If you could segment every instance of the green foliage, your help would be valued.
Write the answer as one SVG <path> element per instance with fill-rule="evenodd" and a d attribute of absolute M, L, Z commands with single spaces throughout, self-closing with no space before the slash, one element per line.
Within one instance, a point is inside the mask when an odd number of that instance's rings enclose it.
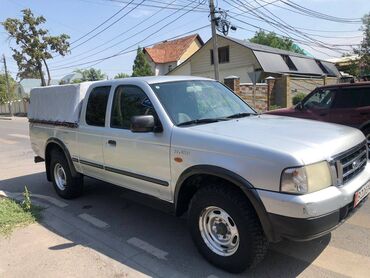
<path fill-rule="evenodd" d="M 303 54 L 305 55 L 305 51 L 303 49 L 296 45 L 294 43 L 291 39 L 278 37 L 274 32 L 265 32 L 261 30 L 255 33 L 254 37 L 253 37 L 248 41 L 255 43 L 264 45 L 284 50 L 291 51 L 296 53 Z"/>
<path fill-rule="evenodd" d="M 47 21 L 43 16 L 35 16 L 30 9 L 22 9 L 23 16 L 22 20 L 14 18 L 7 18 L 2 24 L 9 35 L 10 38 L 14 39 L 17 46 L 17 48 L 12 48 L 14 61 L 16 61 L 19 69 L 19 77 L 23 78 L 26 76 L 37 76 L 41 78 L 42 87 L 46 85 L 45 79 L 43 73 L 43 68 L 45 67 L 48 77 L 48 86 L 51 79 L 49 69 L 46 61 L 53 58 L 52 53 L 57 53 L 62 56 L 67 55 L 69 48 L 68 35 L 64 34 L 57 36 L 51 36 L 47 30 L 39 27 Z M 38 71 L 38 75 L 34 73 Z"/>
<path fill-rule="evenodd" d="M 275 109 L 280 109 L 281 107 L 277 105 L 270 105 L 270 110 L 268 111 L 277 110 Z"/>
<path fill-rule="evenodd" d="M 31 206 L 30 200 L 28 205 L 30 205 L 29 209 L 25 209 L 22 204 L 17 203 L 17 202 L 7 198 L 0 197 L 0 234 L 7 236 L 9 236 L 12 231 L 17 227 L 22 227 L 27 225 L 33 223 L 39 219 L 40 215 L 40 208 L 35 206 Z"/>
<path fill-rule="evenodd" d="M 76 73 L 80 73 L 82 76 L 82 78 L 80 79 L 73 80 L 73 83 L 79 83 L 87 81 L 96 81 L 106 79 L 107 75 L 103 73 L 102 72 L 100 69 L 90 68 L 91 69 L 81 70 L 82 69 L 75 70 Z"/>
<path fill-rule="evenodd" d="M 360 57 L 359 66 L 360 76 L 370 75 L 370 13 L 366 14 L 365 14 L 362 20 L 363 22 L 362 30 L 363 32 L 363 39 L 358 49 L 354 49 L 354 53 L 359 55 Z"/>
<path fill-rule="evenodd" d="M 301 92 L 300 92 L 298 93 L 293 97 L 292 101 L 293 105 L 295 105 L 302 101 L 306 96 L 307 95 Z"/>
<path fill-rule="evenodd" d="M 134 61 L 132 77 L 144 76 L 152 76 L 153 74 L 151 67 L 145 57 L 145 55 L 142 49 L 142 48 L 139 47 L 137 51 L 137 55 Z"/>
<path fill-rule="evenodd" d="M 9 100 L 13 100 L 15 98 L 15 94 L 14 94 L 16 86 L 16 82 L 9 74 L 8 77 L 10 93 L 10 96 L 7 95 L 7 91 L 6 78 L 5 74 L 0 74 L 0 103 L 3 103 Z"/>
<path fill-rule="evenodd" d="M 118 79 L 130 77 L 130 75 L 125 73 L 119 73 L 115 75 L 114 78 L 114 79 Z"/>
<path fill-rule="evenodd" d="M 23 193 L 24 200 L 22 201 L 21 205 L 24 210 L 24 211 L 28 212 L 31 211 L 32 203 L 31 204 L 30 192 L 28 190 L 27 186 L 25 186 L 25 191 Z"/>

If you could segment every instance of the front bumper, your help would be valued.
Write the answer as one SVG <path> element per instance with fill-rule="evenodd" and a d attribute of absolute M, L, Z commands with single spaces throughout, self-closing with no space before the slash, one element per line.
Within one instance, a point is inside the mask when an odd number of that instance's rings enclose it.
<path fill-rule="evenodd" d="M 313 218 L 295 218 L 289 217 L 273 214 L 268 214 L 275 234 L 275 238 L 281 239 L 282 238 L 286 238 L 297 241 L 302 241 L 311 240 L 322 236 L 330 232 L 336 228 L 341 224 L 360 208 L 368 197 L 360 202 L 354 209 L 353 202 L 345 206 L 340 209 L 325 215 Z"/>
<path fill-rule="evenodd" d="M 307 240 L 315 238 L 327 233 L 334 229 L 358 208 L 353 209 L 354 194 L 370 180 L 370 163 L 367 163 L 365 169 L 357 176 L 343 186 L 339 187 L 334 186 L 312 193 L 304 195 L 294 195 L 261 190 L 257 190 L 259 196 L 267 211 L 271 224 L 275 239 L 279 239 L 283 237 L 298 240 Z"/>

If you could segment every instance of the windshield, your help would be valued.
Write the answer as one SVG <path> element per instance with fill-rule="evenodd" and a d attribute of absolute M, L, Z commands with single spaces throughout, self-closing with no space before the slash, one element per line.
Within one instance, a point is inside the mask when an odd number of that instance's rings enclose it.
<path fill-rule="evenodd" d="M 179 125 L 186 123 L 205 123 L 208 121 L 198 121 L 201 120 L 224 120 L 229 119 L 236 115 L 244 116 L 252 114 L 256 112 L 251 108 L 230 90 L 219 82 L 211 81 L 193 80 L 191 81 L 180 81 L 154 84 L 150 85 L 153 90 L 169 115 L 174 124 Z"/>

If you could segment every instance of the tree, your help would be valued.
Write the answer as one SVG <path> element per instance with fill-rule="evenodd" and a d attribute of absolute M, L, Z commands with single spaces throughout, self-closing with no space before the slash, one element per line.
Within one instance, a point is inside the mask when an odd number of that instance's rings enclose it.
<path fill-rule="evenodd" d="M 19 70 L 19 76 L 28 76 L 32 72 L 34 77 L 34 72 L 37 71 L 39 76 L 41 79 L 41 85 L 46 86 L 45 78 L 43 72 L 43 67 L 45 67 L 48 76 L 48 80 L 47 84 L 50 85 L 50 72 L 46 61 L 53 58 L 52 53 L 57 53 L 62 56 L 65 56 L 69 51 L 69 36 L 65 34 L 62 34 L 58 36 L 51 36 L 48 30 L 39 27 L 46 22 L 46 19 L 42 16 L 35 17 L 30 9 L 22 9 L 23 16 L 22 20 L 14 18 L 9 18 L 1 23 L 8 33 L 10 38 L 15 39 L 18 49 L 12 47 L 13 57 L 17 63 Z"/>
<path fill-rule="evenodd" d="M 365 14 L 362 20 L 363 24 L 362 30 L 364 36 L 362 41 L 361 44 L 358 49 L 354 49 L 354 53 L 359 55 L 360 57 L 359 66 L 360 64 L 360 75 L 363 76 L 370 75 L 370 13 L 366 14 Z"/>
<path fill-rule="evenodd" d="M 305 55 L 305 51 L 294 43 L 291 39 L 278 37 L 274 32 L 265 32 L 261 30 L 256 32 L 254 36 L 249 40 L 251 42 L 268 46 L 297 53 Z"/>
<path fill-rule="evenodd" d="M 153 74 L 151 67 L 145 57 L 145 55 L 142 49 L 142 48 L 139 47 L 137 51 L 137 53 L 136 57 L 134 61 L 132 77 L 144 76 L 152 76 Z"/>
<path fill-rule="evenodd" d="M 8 75 L 9 87 L 10 92 L 10 96 L 7 95 L 6 76 L 5 74 L 0 74 L 0 103 L 3 103 L 7 101 L 11 100 L 15 98 L 15 94 L 16 82 L 12 77 Z"/>
<path fill-rule="evenodd" d="M 118 79 L 130 77 L 130 75 L 125 73 L 119 73 L 115 75 L 114 78 L 114 79 Z"/>
<path fill-rule="evenodd" d="M 107 77 L 106 74 L 102 73 L 100 69 L 91 68 L 89 69 L 83 70 L 79 69 L 74 71 L 82 75 L 82 78 L 80 79 L 73 80 L 73 83 L 79 83 L 87 81 L 96 81 L 105 79 Z"/>

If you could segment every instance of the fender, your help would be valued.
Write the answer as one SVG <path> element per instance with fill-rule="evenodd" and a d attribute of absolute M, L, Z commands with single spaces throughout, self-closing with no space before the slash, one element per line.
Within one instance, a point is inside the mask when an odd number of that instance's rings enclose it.
<path fill-rule="evenodd" d="M 67 148 L 63 142 L 60 139 L 52 137 L 47 140 L 45 150 L 45 162 L 47 178 L 50 182 L 51 180 L 51 178 L 49 168 L 49 162 L 47 159 L 47 151 L 48 147 L 51 143 L 54 144 L 58 145 L 63 152 L 67 160 L 69 168 L 71 172 L 72 177 L 79 177 L 81 174 L 77 172 L 75 168 L 70 154 Z"/>
<path fill-rule="evenodd" d="M 177 212 L 178 206 L 178 199 L 180 190 L 184 182 L 190 177 L 194 175 L 201 174 L 205 174 L 214 176 L 225 179 L 240 188 L 244 193 L 248 199 L 251 203 L 256 212 L 266 236 L 270 241 L 279 241 L 275 236 L 270 218 L 256 190 L 251 183 L 242 177 L 229 170 L 217 166 L 207 165 L 197 165 L 189 168 L 184 171 L 179 178 L 176 184 L 175 193 L 175 209 Z"/>

